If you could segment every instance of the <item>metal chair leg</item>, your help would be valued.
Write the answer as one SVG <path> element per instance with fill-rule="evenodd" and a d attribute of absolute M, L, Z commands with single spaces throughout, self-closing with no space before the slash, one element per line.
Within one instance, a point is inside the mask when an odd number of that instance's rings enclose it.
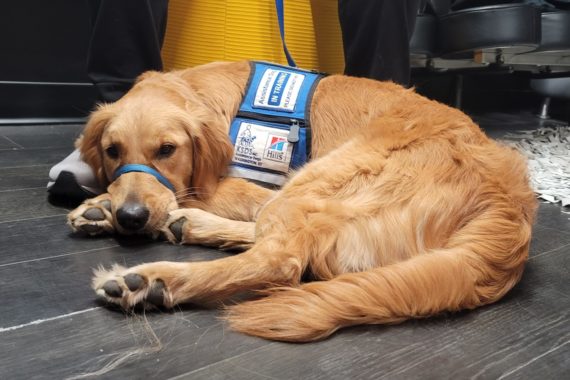
<path fill-rule="evenodd" d="M 547 120 L 545 119 L 550 119 L 549 112 L 550 103 L 551 99 L 550 97 L 546 97 L 543 101 L 540 109 L 540 113 L 537 115 L 540 119 Z"/>

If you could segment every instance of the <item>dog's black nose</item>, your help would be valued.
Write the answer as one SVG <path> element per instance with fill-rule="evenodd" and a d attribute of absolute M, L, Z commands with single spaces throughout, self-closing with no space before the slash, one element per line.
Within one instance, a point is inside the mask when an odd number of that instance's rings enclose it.
<path fill-rule="evenodd" d="M 117 210 L 116 214 L 116 218 L 119 224 L 124 228 L 131 231 L 136 231 L 142 229 L 147 222 L 149 218 L 149 210 L 144 206 L 138 203 L 131 202 L 127 202 L 121 207 Z"/>

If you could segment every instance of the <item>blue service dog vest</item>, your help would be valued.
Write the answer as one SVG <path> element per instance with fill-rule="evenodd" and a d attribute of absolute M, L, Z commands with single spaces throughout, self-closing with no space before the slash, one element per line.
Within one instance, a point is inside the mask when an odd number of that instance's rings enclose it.
<path fill-rule="evenodd" d="M 279 185 L 285 183 L 289 171 L 301 167 L 309 159 L 311 142 L 309 113 L 312 97 L 318 82 L 323 76 L 317 73 L 284 66 L 260 62 L 252 62 L 249 80 L 241 106 L 230 127 L 229 136 L 234 146 L 234 153 L 228 175 Z"/>

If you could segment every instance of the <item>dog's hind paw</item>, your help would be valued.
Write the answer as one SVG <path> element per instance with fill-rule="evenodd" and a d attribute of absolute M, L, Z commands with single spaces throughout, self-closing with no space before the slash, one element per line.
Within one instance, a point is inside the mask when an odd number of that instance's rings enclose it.
<path fill-rule="evenodd" d="M 128 269 L 118 265 L 114 265 L 109 271 L 102 268 L 95 270 L 92 282 L 92 286 L 99 298 L 111 303 L 118 305 L 125 309 L 129 309 L 136 306 L 141 306 L 147 309 L 152 309 L 158 307 L 171 307 L 173 304 L 173 299 L 165 283 L 162 279 L 147 275 L 137 273 L 135 268 Z"/>
<path fill-rule="evenodd" d="M 92 236 L 107 233 L 113 233 L 114 231 L 111 203 L 109 194 L 104 194 L 95 198 L 87 200 L 77 208 L 68 214 L 68 224 L 70 225 L 74 232 L 83 232 Z"/>

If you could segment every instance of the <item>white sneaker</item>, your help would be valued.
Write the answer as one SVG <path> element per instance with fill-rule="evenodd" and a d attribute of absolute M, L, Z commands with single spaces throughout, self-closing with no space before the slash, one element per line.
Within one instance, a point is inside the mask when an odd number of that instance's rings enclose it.
<path fill-rule="evenodd" d="M 92 197 L 103 192 L 98 183 L 95 175 L 92 169 L 86 163 L 81 160 L 79 151 L 76 149 L 68 156 L 63 160 L 50 169 L 49 176 L 49 181 L 46 188 L 51 195 L 59 197 L 71 198 L 77 200 L 81 200 Z"/>

